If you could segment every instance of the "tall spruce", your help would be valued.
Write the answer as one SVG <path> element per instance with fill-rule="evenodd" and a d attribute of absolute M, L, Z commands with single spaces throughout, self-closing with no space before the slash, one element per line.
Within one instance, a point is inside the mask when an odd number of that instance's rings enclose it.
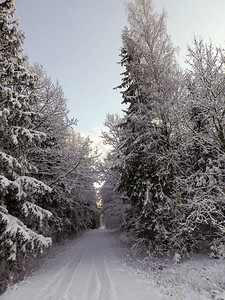
<path fill-rule="evenodd" d="M 96 195 L 94 184 L 96 175 L 95 166 L 95 156 L 92 152 L 90 139 L 81 137 L 80 133 L 75 133 L 71 126 L 76 125 L 76 120 L 69 119 L 67 104 L 62 88 L 58 82 L 54 84 L 46 74 L 42 67 L 36 64 L 30 68 L 28 58 L 24 56 L 22 47 L 24 38 L 24 33 L 18 29 L 18 21 L 14 17 L 15 8 L 14 1 L 8 0 L 0 4 L 0 155 L 0 275 L 1 287 L 0 292 L 4 291 L 8 283 L 22 278 L 38 260 L 37 259 L 52 242 L 59 241 L 72 237 L 83 230 L 98 226 L 99 215 L 96 203 Z"/>
<path fill-rule="evenodd" d="M 151 250 L 167 250 L 172 231 L 176 225 L 173 221 L 173 216 L 179 212 L 179 197 L 176 197 L 176 171 L 173 147 L 175 147 L 174 141 L 172 112 L 174 103 L 178 97 L 179 72 L 175 59 L 175 50 L 166 31 L 166 12 L 159 14 L 153 10 L 151 1 L 137 0 L 127 5 L 130 28 L 125 28 L 122 35 L 123 46 L 121 54 L 121 65 L 126 68 L 123 76 L 122 83 L 118 88 L 122 89 L 123 102 L 128 105 L 125 116 L 120 125 L 123 130 L 120 138 L 119 153 L 120 159 L 116 169 L 121 173 L 119 190 L 127 193 L 127 198 L 131 205 L 134 213 L 133 231 L 136 235 L 138 244 L 142 247 Z"/>
<path fill-rule="evenodd" d="M 13 1 L 6 1 L 0 4 L 0 38 L 1 42 L 0 49 L 0 202 L 0 271 L 6 275 L 3 281 L 3 287 L 8 277 L 15 278 L 18 274 L 18 269 L 23 274 L 26 258 L 38 256 L 47 247 L 51 244 L 51 238 L 45 237 L 49 232 L 49 223 L 52 217 L 51 213 L 38 205 L 38 199 L 44 196 L 46 200 L 50 192 L 51 194 L 51 188 L 41 181 L 34 178 L 31 174 L 37 170 L 35 165 L 31 164 L 28 158 L 28 151 L 30 147 L 40 147 L 41 143 L 46 137 L 45 133 L 33 129 L 34 120 L 35 116 L 31 108 L 33 100 L 32 93 L 35 80 L 28 70 L 28 63 L 27 58 L 22 55 L 22 46 L 24 38 L 24 33 L 18 29 L 18 22 L 14 17 L 15 6 Z"/>

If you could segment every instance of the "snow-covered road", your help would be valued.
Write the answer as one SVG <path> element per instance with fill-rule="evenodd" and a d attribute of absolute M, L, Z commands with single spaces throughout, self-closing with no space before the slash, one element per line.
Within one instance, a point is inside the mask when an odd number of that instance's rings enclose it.
<path fill-rule="evenodd" d="M 142 299 L 149 300 L 168 299 L 167 296 L 163 296 L 156 288 L 152 287 L 143 280 L 137 275 L 131 274 L 123 263 L 121 252 L 122 248 L 119 242 L 115 239 L 113 234 L 104 229 L 97 229 L 99 230 L 88 231 L 62 251 L 62 252 L 47 262 L 40 272 L 28 278 L 24 281 L 10 289 L 0 297 L 1 300 L 45 300 L 49 299 L 54 300 L 84 300 L 88 299 L 93 300 L 118 300 L 133 299 L 138 300 Z"/>

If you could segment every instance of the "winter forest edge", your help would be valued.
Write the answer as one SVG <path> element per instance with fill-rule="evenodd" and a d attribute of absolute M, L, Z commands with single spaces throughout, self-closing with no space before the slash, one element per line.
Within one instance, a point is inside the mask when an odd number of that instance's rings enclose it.
<path fill-rule="evenodd" d="M 122 103 L 127 104 L 123 117 L 116 115 L 108 115 L 105 124 L 109 131 L 102 133 L 103 140 L 112 146 L 112 150 L 108 156 L 105 166 L 106 177 L 101 192 L 104 214 L 104 222 L 108 228 L 117 228 L 128 233 L 133 244 L 140 252 L 158 255 L 172 255 L 177 262 L 194 253 L 207 253 L 213 258 L 225 258 L 225 146 L 225 49 L 215 47 L 210 41 L 209 45 L 196 36 L 188 48 L 186 62 L 188 67 L 184 72 L 178 65 L 176 59 L 176 51 L 166 30 L 166 11 L 159 14 L 152 9 L 152 1 L 137 0 L 127 4 L 129 28 L 125 28 L 122 33 L 121 65 L 126 69 L 122 75 L 122 83 L 117 87 L 122 93 Z"/>
<path fill-rule="evenodd" d="M 69 120 L 67 104 L 62 88 L 58 82 L 54 83 L 46 74 L 42 66 L 36 64 L 30 67 L 27 57 L 23 56 L 22 49 L 24 33 L 18 29 L 18 20 L 14 19 L 15 6 L 13 1 L 6 1 L 0 4 L 1 66 L 1 78 L 0 127 L 0 167 L 1 171 L 0 180 L 0 196 L 1 200 L 0 213 L 0 271 L 1 291 L 5 290 L 9 282 L 15 282 L 21 279 L 37 263 L 39 258 L 52 243 L 57 243 L 77 235 L 85 229 L 98 227 L 99 214 L 96 203 L 96 192 L 93 184 L 95 175 L 95 159 L 89 138 L 85 139 L 71 128 L 76 124 L 76 120 Z"/>
<path fill-rule="evenodd" d="M 125 28 L 122 33 L 121 65 L 124 69 L 121 85 L 116 88 L 121 91 L 123 103 L 128 104 L 122 118 L 117 115 L 108 115 L 105 124 L 109 129 L 101 134 L 105 143 L 111 145 L 111 150 L 104 162 L 100 165 L 97 155 L 91 150 L 91 141 L 82 137 L 71 128 L 77 121 L 68 119 L 68 109 L 62 88 L 58 82 L 53 83 L 41 66 L 37 64 L 30 66 L 27 58 L 23 54 L 24 33 L 19 28 L 18 20 L 14 18 L 15 6 L 14 1 L 8 0 L 0 4 L 1 70 L 0 97 L 0 268 L 1 293 L 5 290 L 9 283 L 19 281 L 32 270 L 38 258 L 44 254 L 51 245 L 76 236 L 87 228 L 95 228 L 99 226 L 99 212 L 96 204 L 97 198 L 94 184 L 99 178 L 104 182 L 99 192 L 102 202 L 103 220 L 106 227 L 120 230 L 129 234 L 132 244 L 141 252 L 159 255 L 174 255 L 178 261 L 187 257 L 193 253 L 207 253 L 213 258 L 225 258 L 225 129 L 225 51 L 196 38 L 188 49 L 187 60 L 188 70 L 182 71 L 176 61 L 176 51 L 166 30 L 166 12 L 159 14 L 154 11 L 150 0 L 135 0 L 127 5 L 129 28 Z"/>

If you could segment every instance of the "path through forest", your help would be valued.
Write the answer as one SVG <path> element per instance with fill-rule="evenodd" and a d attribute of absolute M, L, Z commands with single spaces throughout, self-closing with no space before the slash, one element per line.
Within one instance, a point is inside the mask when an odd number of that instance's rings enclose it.
<path fill-rule="evenodd" d="M 47 261 L 42 270 L 10 289 L 4 294 L 0 298 L 6 300 L 51 300 L 84 300 L 88 299 L 93 300 L 119 300 L 132 299 L 139 300 L 143 299 L 148 300 L 169 299 L 161 294 L 156 288 L 152 287 L 138 276 L 129 272 L 123 262 L 122 253 L 125 249 L 120 245 L 119 241 L 115 239 L 114 234 L 104 229 L 99 229 L 85 232 L 80 238 L 73 242 L 60 253 L 53 258 Z"/>

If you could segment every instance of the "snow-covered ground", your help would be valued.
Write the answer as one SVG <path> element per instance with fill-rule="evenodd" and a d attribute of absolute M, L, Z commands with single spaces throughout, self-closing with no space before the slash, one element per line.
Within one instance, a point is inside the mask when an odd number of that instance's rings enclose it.
<path fill-rule="evenodd" d="M 41 270 L 20 283 L 13 286 L 6 291 L 0 298 L 2 300 L 45 300 L 49 299 L 54 300 L 126 300 L 151 300 L 172 299 L 188 300 L 225 299 L 225 261 L 213 260 L 204 257 L 188 260 L 180 264 L 176 264 L 169 260 L 162 260 L 150 258 L 146 259 L 140 259 L 129 248 L 124 246 L 119 242 L 118 233 L 114 232 L 110 232 L 104 229 L 86 231 L 81 237 L 60 248 L 57 248 L 58 254 L 53 257 L 47 259 Z"/>
<path fill-rule="evenodd" d="M 196 256 L 179 263 L 175 263 L 174 258 L 169 259 L 167 258 L 141 257 L 136 252 L 134 248 L 127 253 L 126 265 L 130 267 L 130 271 L 140 275 L 141 277 L 146 279 L 157 287 L 163 292 L 172 296 L 172 299 L 183 300 L 206 300 L 210 299 L 225 300 L 225 260 L 212 259 L 205 255 L 196 255 Z M 120 234 L 119 239 L 125 244 L 129 244 L 129 238 L 124 234 Z"/>
<path fill-rule="evenodd" d="M 171 299 L 171 297 L 165 296 L 160 292 L 158 288 L 152 286 L 138 275 L 134 273 L 130 273 L 123 260 L 125 248 L 121 246 L 120 242 L 115 238 L 114 234 L 104 229 L 88 231 L 79 238 L 68 245 L 58 254 L 53 258 L 49 259 L 39 272 L 7 290 L 0 298 L 2 300 L 45 300 L 49 299 L 56 300 L 84 300 L 88 299 L 93 300 L 122 300 L 131 299 L 138 300 L 142 299 L 145 300 L 150 299 L 154 300 L 163 299 Z"/>

